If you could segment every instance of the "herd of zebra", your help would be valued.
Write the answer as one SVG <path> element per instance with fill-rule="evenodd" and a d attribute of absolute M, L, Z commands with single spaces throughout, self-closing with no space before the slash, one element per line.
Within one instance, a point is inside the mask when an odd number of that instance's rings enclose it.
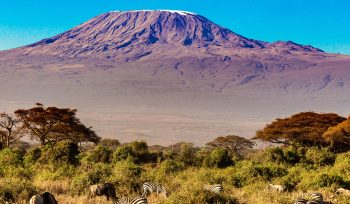
<path fill-rule="evenodd" d="M 159 184 L 151 182 L 147 182 L 142 185 L 142 195 L 134 197 L 124 197 L 119 199 L 116 194 L 116 190 L 113 184 L 109 183 L 94 185 L 90 186 L 89 191 L 89 199 L 98 196 L 105 196 L 109 200 L 111 199 L 114 204 L 148 204 L 147 197 L 152 193 L 156 193 L 158 198 L 160 193 L 166 198 L 168 197 L 168 193 L 165 188 L 165 187 Z M 46 193 L 34 195 L 30 200 L 29 204 L 58 204 L 54 196 L 48 192 L 44 192 Z M 223 190 L 222 184 L 216 184 L 214 185 L 206 185 L 202 188 L 205 190 L 213 193 L 220 194 Z"/>
<path fill-rule="evenodd" d="M 296 204 L 325 204 L 329 202 L 324 202 L 323 196 L 322 194 L 317 192 L 315 192 L 308 194 L 309 195 L 305 198 L 299 198 L 293 203 Z M 274 190 L 281 193 L 286 191 L 287 190 L 285 186 L 281 185 L 268 184 L 267 187 L 267 189 Z M 348 197 L 350 197 L 350 190 L 342 188 L 338 188 L 335 192 L 335 195 L 344 195 Z"/>
<path fill-rule="evenodd" d="M 142 195 L 134 197 L 128 197 L 118 198 L 114 185 L 110 183 L 99 184 L 90 186 L 89 191 L 89 199 L 98 196 L 105 196 L 109 200 L 111 199 L 114 204 L 148 204 L 147 198 L 151 193 L 156 193 L 158 198 L 160 193 L 166 198 L 168 197 L 168 193 L 165 188 L 165 187 L 157 183 L 151 182 L 147 182 L 142 185 Z M 48 192 L 44 192 L 46 193 L 34 195 L 30 200 L 29 204 L 58 204 L 54 196 Z M 305 198 L 298 198 L 293 204 L 325 204 L 322 193 L 314 192 L 316 193 L 311 193 Z M 216 184 L 212 185 L 204 185 L 203 190 L 213 193 L 217 194 L 221 194 L 223 191 L 223 186 L 220 184 Z M 275 190 L 279 192 L 283 192 L 287 189 L 281 185 L 277 185 L 269 184 L 267 187 L 268 189 Z M 342 188 L 338 188 L 335 193 L 350 196 L 350 190 Z"/>

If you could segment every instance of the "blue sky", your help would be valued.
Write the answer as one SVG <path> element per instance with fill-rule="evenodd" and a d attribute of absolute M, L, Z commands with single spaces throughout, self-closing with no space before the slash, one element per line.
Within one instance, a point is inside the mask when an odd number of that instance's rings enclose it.
<path fill-rule="evenodd" d="M 309 44 L 322 49 L 328 52 L 350 54 L 350 0 L 344 0 L 58 0 L 1 0 L 0 5 L 0 50 L 8 49 L 35 42 L 46 37 L 50 37 L 67 30 L 97 15 L 110 11 L 119 10 L 156 9 L 187 10 L 200 14 L 216 23 L 228 28 L 233 31 L 249 38 L 266 41 L 289 40 L 303 44 Z"/>

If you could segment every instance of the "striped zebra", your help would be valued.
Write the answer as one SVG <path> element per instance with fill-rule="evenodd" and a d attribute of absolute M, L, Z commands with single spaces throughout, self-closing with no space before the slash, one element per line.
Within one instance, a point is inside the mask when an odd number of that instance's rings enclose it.
<path fill-rule="evenodd" d="M 223 189 L 223 186 L 220 184 L 215 184 L 213 185 L 205 185 L 204 188 L 205 190 L 218 194 L 222 193 Z"/>
<path fill-rule="evenodd" d="M 118 204 L 148 204 L 147 200 L 146 198 L 142 196 L 137 196 L 139 197 L 131 197 L 133 198 L 128 197 L 124 197 L 120 199 L 113 203 Z"/>
<path fill-rule="evenodd" d="M 302 198 L 298 199 L 293 203 L 296 204 L 307 204 L 308 202 L 308 200 L 304 199 L 300 199 Z"/>
<path fill-rule="evenodd" d="M 142 189 L 142 196 L 148 196 L 152 193 L 157 193 L 157 197 L 159 197 L 159 193 L 162 193 L 167 199 L 168 195 L 168 194 L 165 188 L 161 185 L 156 183 L 151 182 L 147 182 L 143 184 Z"/>
<path fill-rule="evenodd" d="M 323 201 L 323 195 L 321 193 L 313 192 L 315 193 L 310 193 L 308 196 L 308 200 L 310 200 L 306 203 L 309 204 L 321 204 L 325 203 Z"/>

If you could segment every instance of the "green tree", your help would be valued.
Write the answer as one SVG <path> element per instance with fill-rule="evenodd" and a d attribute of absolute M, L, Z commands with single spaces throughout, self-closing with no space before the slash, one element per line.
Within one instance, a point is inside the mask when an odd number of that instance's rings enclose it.
<path fill-rule="evenodd" d="M 40 159 L 41 164 L 42 163 L 63 164 L 71 164 L 73 165 L 78 164 L 78 160 L 77 156 L 80 154 L 78 146 L 75 142 L 68 140 L 64 140 L 66 141 L 61 141 L 56 143 L 48 144 L 42 149 L 42 155 Z"/>
<path fill-rule="evenodd" d="M 117 148 L 113 155 L 113 161 L 116 162 L 126 160 L 130 160 L 134 161 L 135 159 L 135 153 L 131 147 L 129 146 L 122 146 Z"/>
<path fill-rule="evenodd" d="M 326 146 L 327 144 L 326 140 L 321 136 L 326 132 L 328 128 L 336 125 L 344 121 L 345 118 L 333 113 L 320 113 L 322 114 L 311 112 L 302 112 L 283 119 L 278 119 L 270 124 L 266 125 L 264 129 L 257 131 L 256 135 L 253 139 L 258 139 L 264 141 L 281 144 L 287 145 L 298 144 L 306 146 Z"/>
<path fill-rule="evenodd" d="M 233 165 L 234 163 L 229 155 L 228 151 L 226 149 L 222 148 L 217 148 L 219 149 L 214 149 L 208 156 L 205 161 L 205 166 L 209 167 L 224 168 L 228 166 Z"/>
<path fill-rule="evenodd" d="M 193 165 L 195 161 L 196 153 L 198 150 L 198 148 L 195 148 L 193 144 L 191 143 L 182 143 L 180 149 L 178 156 L 179 161 L 183 162 L 186 165 Z"/>

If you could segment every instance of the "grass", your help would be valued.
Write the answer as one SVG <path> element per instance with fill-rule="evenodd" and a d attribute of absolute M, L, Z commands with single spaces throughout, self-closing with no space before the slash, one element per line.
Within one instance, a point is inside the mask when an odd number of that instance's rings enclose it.
<path fill-rule="evenodd" d="M 96 204 L 113 203 L 102 197 L 89 199 L 87 195 L 89 186 L 96 183 L 110 182 L 114 184 L 119 197 L 140 195 L 142 182 L 153 181 L 163 184 L 171 195 L 166 199 L 162 196 L 151 195 L 148 199 L 149 203 L 170 204 L 224 203 L 257 204 L 290 204 L 299 197 L 306 197 L 309 192 L 322 192 L 325 200 L 337 204 L 345 204 L 350 203 L 350 198 L 333 195 L 337 187 L 350 188 L 350 153 L 332 155 L 324 150 L 318 152 L 314 149 L 306 155 L 295 155 L 298 160 L 285 157 L 277 161 L 271 158 L 271 152 L 277 152 L 269 150 L 254 151 L 226 167 L 220 168 L 201 165 L 186 165 L 174 155 L 172 159 L 162 157 L 148 163 L 139 163 L 128 157 L 124 160 L 102 162 L 96 161 L 92 162 L 85 158 L 89 156 L 85 151 L 76 157 L 80 160 L 77 164 L 57 163 L 39 160 L 37 162 L 27 163 L 20 156 L 13 162 L 6 158 L 18 157 L 9 150 L 0 151 L 0 199 L 15 200 L 15 203 L 27 203 L 30 197 L 36 193 L 42 193 L 48 191 L 54 194 L 58 202 L 64 204 Z M 203 185 L 220 183 L 225 187 L 222 195 L 211 194 L 203 190 Z M 265 188 L 269 183 L 286 185 L 289 191 L 281 193 Z M 316 157 L 318 162 L 327 159 L 328 163 L 309 162 Z M 146 158 L 147 152 L 139 157 Z M 291 150 L 282 148 L 286 152 Z"/>

